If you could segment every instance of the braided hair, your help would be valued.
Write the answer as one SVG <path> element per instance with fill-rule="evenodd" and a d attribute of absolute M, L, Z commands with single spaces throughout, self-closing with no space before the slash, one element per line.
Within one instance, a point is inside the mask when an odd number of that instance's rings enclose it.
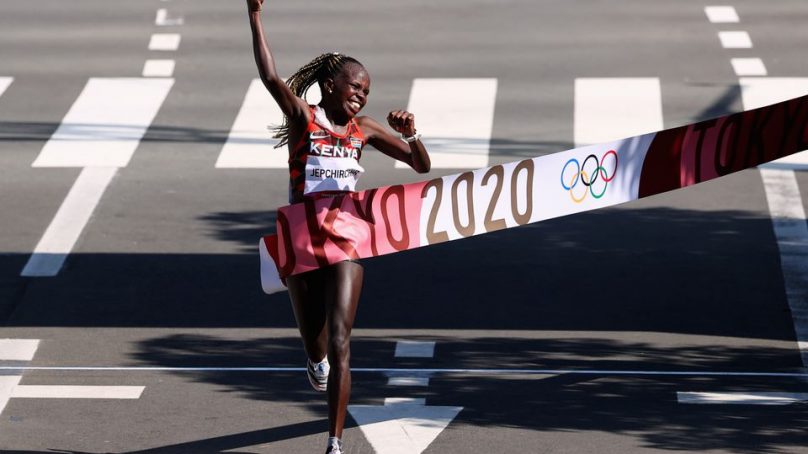
<path fill-rule="evenodd" d="M 290 89 L 298 97 L 303 98 L 310 87 L 317 83 L 322 91 L 325 79 L 331 78 L 335 78 L 346 64 L 351 63 L 363 66 L 359 61 L 351 57 L 335 52 L 322 54 L 296 71 L 293 75 L 288 78 L 286 82 Z M 270 127 L 275 133 L 273 137 L 281 140 L 274 148 L 278 148 L 288 144 L 290 126 L 288 117 L 284 117 L 283 125 Z"/>

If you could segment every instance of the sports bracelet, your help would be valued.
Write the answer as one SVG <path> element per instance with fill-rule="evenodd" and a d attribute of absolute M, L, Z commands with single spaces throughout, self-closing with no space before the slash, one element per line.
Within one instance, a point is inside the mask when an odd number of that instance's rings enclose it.
<path fill-rule="evenodd" d="M 421 135 L 421 134 L 416 133 L 413 135 L 408 137 L 403 134 L 401 134 L 401 139 L 408 143 L 412 143 L 420 139 Z"/>

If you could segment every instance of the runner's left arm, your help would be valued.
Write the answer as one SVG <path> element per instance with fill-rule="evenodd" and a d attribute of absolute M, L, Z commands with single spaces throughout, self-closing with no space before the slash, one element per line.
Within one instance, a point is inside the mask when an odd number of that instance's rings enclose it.
<path fill-rule="evenodd" d="M 431 163 L 429 156 L 423 144 L 419 139 L 408 143 L 393 135 L 389 131 L 376 121 L 369 117 L 361 117 L 357 119 L 363 131 L 366 135 L 369 144 L 383 153 L 410 166 L 418 173 L 426 173 L 430 171 Z M 387 118 L 388 124 L 397 132 L 408 137 L 413 137 L 416 133 L 414 115 L 406 111 L 398 110 L 390 112 Z"/>

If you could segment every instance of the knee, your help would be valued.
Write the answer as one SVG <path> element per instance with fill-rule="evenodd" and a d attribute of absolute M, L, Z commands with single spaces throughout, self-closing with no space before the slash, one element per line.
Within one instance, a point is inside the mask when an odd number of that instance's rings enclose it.
<path fill-rule="evenodd" d="M 333 333 L 329 338 L 329 355 L 333 356 L 336 361 L 332 361 L 335 363 L 343 363 L 347 365 L 350 355 L 350 336 L 346 333 L 339 332 L 337 333 Z"/>

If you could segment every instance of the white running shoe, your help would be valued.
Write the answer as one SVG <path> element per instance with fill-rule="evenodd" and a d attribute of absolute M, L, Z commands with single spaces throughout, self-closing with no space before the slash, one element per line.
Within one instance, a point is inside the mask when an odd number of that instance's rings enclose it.
<path fill-rule="evenodd" d="M 328 446 L 326 451 L 325 454 L 344 454 L 344 452 L 342 448 L 342 442 L 338 440 L 335 440 Z"/>
<path fill-rule="evenodd" d="M 327 385 L 330 368 L 327 357 L 318 363 L 314 363 L 310 360 L 307 360 L 307 375 L 312 387 L 315 391 L 324 392 L 327 390 Z"/>

